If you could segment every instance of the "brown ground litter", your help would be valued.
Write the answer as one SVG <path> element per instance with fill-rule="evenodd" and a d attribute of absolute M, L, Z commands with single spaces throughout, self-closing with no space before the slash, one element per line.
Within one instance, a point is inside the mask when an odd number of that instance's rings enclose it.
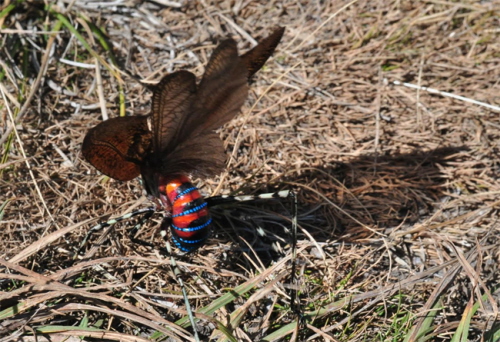
<path fill-rule="evenodd" d="M 179 258 L 191 303 L 200 318 L 198 329 L 203 339 L 223 340 L 217 321 L 227 327 L 238 341 L 278 340 L 313 341 L 402 341 L 423 325 L 438 299 L 441 306 L 426 334 L 432 341 L 449 341 L 474 303 L 480 303 L 467 328 L 469 341 L 488 341 L 489 333 L 497 331 L 500 228 L 498 221 L 500 110 L 393 84 L 397 81 L 433 88 L 500 107 L 500 2 L 400 1 L 161 1 L 139 2 L 118 0 L 106 6 L 94 1 L 69 3 L 5 2 L 0 20 L 0 175 L 0 310 L 16 308 L 17 312 L 0 311 L 0 341 L 30 340 L 30 330 L 44 326 L 77 326 L 83 330 L 58 330 L 53 338 L 92 336 L 98 340 L 149 341 L 157 331 L 177 340 L 190 340 L 191 333 L 172 323 L 186 316 L 180 290 L 161 250 L 132 244 L 127 233 L 136 221 L 96 233 L 80 259 L 74 254 L 88 229 L 99 222 L 150 205 L 139 179 L 122 183 L 102 176 L 82 158 L 80 149 L 85 132 L 108 116 L 148 114 L 152 94 L 142 83 L 156 83 L 165 73 L 186 69 L 199 75 L 221 37 L 233 36 L 241 51 L 247 51 L 257 39 L 267 36 L 277 24 L 287 29 L 277 51 L 252 80 L 249 98 L 239 115 L 219 130 L 229 156 L 227 170 L 216 178 L 194 180 L 206 195 L 259 193 L 294 188 L 299 203 L 298 284 L 291 285 L 290 201 L 248 203 L 215 209 L 215 235 L 197 253 Z M 212 312 L 201 310 L 245 283 L 253 290 Z M 159 213 L 142 228 L 140 238 L 160 247 Z M 298 287 L 305 325 L 296 333 L 297 315 L 290 309 L 290 290 Z M 85 331 L 84 320 L 107 333 Z M 265 238 L 255 233 L 258 226 L 269 232 Z M 280 253 L 270 252 L 270 243 L 279 244 Z M 81 42 L 87 42 L 95 54 L 90 53 Z M 57 32 L 52 38 L 46 33 L 56 27 Z"/>

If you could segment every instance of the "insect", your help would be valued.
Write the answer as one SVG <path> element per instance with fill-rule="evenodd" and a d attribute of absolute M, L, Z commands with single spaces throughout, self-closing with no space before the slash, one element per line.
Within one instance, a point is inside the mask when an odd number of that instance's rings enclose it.
<path fill-rule="evenodd" d="M 284 32 L 284 28 L 279 28 L 244 55 L 238 56 L 236 42 L 231 39 L 224 40 L 212 54 L 200 83 L 197 86 L 195 75 L 186 71 L 179 71 L 165 76 L 153 90 L 152 111 L 148 116 L 119 117 L 107 120 L 90 129 L 83 141 L 82 150 L 83 156 L 98 170 L 114 179 L 127 181 L 141 175 L 147 192 L 151 196 L 158 199 L 161 205 L 166 211 L 171 213 L 162 224 L 162 232 L 170 226 L 173 243 L 184 252 L 190 252 L 202 245 L 208 237 L 211 218 L 207 208 L 207 204 L 196 187 L 192 184 L 187 175 L 212 176 L 223 170 L 225 163 L 225 154 L 222 142 L 214 130 L 230 120 L 238 113 L 247 96 L 249 78 L 259 70 L 274 51 Z"/>
<path fill-rule="evenodd" d="M 164 77 L 153 89 L 152 109 L 150 115 L 113 118 L 101 123 L 89 130 L 83 141 L 82 152 L 87 161 L 104 174 L 117 180 L 127 181 L 141 175 L 148 195 L 156 199 L 167 214 L 161 225 L 161 233 L 165 237 L 169 226 L 174 246 L 185 252 L 191 252 L 203 245 L 210 233 L 211 218 L 207 202 L 189 179 L 188 175 L 207 177 L 217 175 L 225 166 L 225 154 L 222 142 L 214 130 L 231 120 L 239 111 L 247 97 L 249 87 L 247 82 L 264 64 L 274 51 L 284 32 L 284 28 L 279 27 L 247 53 L 239 57 L 235 41 L 231 39 L 223 40 L 213 53 L 198 84 L 194 75 L 186 71 L 178 71 Z M 138 214 L 146 214 L 143 222 L 152 215 L 154 208 L 147 208 L 94 227 L 90 232 Z M 177 277 L 182 289 L 187 311 L 191 310 L 181 278 Z M 171 255 L 171 264 L 176 275 L 181 273 Z M 226 200 L 220 197 L 209 199 L 211 204 Z M 191 325 L 195 328 L 194 317 L 190 314 Z M 167 250 L 170 254 L 170 244 L 167 243 Z M 199 339 L 194 329 L 195 340 Z"/>

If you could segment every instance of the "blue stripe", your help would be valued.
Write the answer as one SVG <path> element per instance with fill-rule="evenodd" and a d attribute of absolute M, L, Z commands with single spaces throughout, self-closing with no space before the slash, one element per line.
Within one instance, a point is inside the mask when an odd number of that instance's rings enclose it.
<path fill-rule="evenodd" d="M 186 210 L 181 213 L 174 215 L 172 215 L 172 219 L 173 218 L 190 214 L 194 213 L 206 207 L 207 205 L 207 203 L 205 201 L 204 203 L 196 207 Z"/>
<path fill-rule="evenodd" d="M 197 244 L 202 242 L 206 240 L 206 238 L 201 239 L 197 240 L 186 240 L 179 237 L 176 237 L 176 240 L 178 240 L 178 242 L 188 244 Z"/>
<path fill-rule="evenodd" d="M 189 248 L 182 246 L 180 242 L 175 239 L 173 241 L 175 246 L 180 250 L 183 252 L 187 252 L 186 253 L 190 252 L 196 248 Z"/>
<path fill-rule="evenodd" d="M 190 252 L 198 248 L 200 246 L 192 245 L 188 245 L 191 244 L 199 244 L 205 241 L 207 238 L 191 241 L 185 240 L 181 238 L 174 236 L 172 236 L 174 244 L 177 248 L 184 252 Z"/>
<path fill-rule="evenodd" d="M 212 219 L 210 216 L 206 223 L 203 224 L 195 227 L 180 228 L 176 226 L 173 224 L 171 224 L 171 227 L 176 230 L 184 232 L 192 232 L 200 230 L 204 228 L 205 228 L 212 223 Z"/>
<path fill-rule="evenodd" d="M 193 186 L 193 187 L 186 189 L 178 194 L 174 199 L 173 202 L 174 202 L 180 198 L 180 197 L 189 193 L 195 190 L 197 190 L 197 188 Z"/>

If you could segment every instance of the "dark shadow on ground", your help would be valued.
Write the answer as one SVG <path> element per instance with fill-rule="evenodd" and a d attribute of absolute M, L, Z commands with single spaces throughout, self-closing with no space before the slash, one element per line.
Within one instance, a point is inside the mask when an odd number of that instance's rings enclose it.
<path fill-rule="evenodd" d="M 377 155 L 360 157 L 345 163 L 338 163 L 335 167 L 307 172 L 293 182 L 313 185 L 318 192 L 304 191 L 299 199 L 308 203 L 317 203 L 322 208 L 317 212 L 327 225 L 315 231 L 309 231 L 319 242 L 334 238 L 346 241 L 358 241 L 371 237 L 374 233 L 365 226 L 376 230 L 394 227 L 404 224 L 412 224 L 434 212 L 435 204 L 447 197 L 446 176 L 441 169 L 466 156 L 461 153 L 468 151 L 467 147 L 461 147 L 446 147 L 424 152 L 418 151 L 406 154 L 381 156 Z M 325 198 L 331 201 L 334 205 L 328 204 Z"/>
<path fill-rule="evenodd" d="M 401 225 L 410 225 L 431 214 L 435 210 L 435 206 L 447 196 L 446 175 L 442 172 L 443 168 L 465 157 L 466 147 L 446 147 L 424 152 L 416 151 L 412 153 L 396 155 L 377 155 L 365 156 L 353 159 L 347 163 L 334 163 L 332 167 L 305 171 L 298 177 L 287 177 L 279 186 L 258 190 L 254 193 L 283 190 L 289 184 L 308 184 L 312 189 L 300 188 L 297 192 L 299 205 L 298 216 L 299 224 L 318 242 L 337 240 L 348 242 L 364 242 L 373 237 L 375 231 L 383 232 L 387 229 Z M 252 203 L 239 203 L 218 208 L 213 208 L 215 231 L 214 237 L 220 241 L 232 240 L 243 249 L 248 249 L 246 241 L 258 251 L 270 252 L 269 241 L 282 246 L 289 243 L 292 212 L 292 200 L 275 200 Z M 267 234 L 257 234 L 258 230 L 265 231 Z"/>

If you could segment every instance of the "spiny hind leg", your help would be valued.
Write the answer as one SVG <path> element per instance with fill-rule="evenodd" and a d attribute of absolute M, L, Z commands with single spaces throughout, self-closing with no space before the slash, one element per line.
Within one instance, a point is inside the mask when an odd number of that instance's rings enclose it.
<path fill-rule="evenodd" d="M 95 233 L 107 227 L 112 226 L 117 223 L 131 218 L 140 215 L 145 215 L 139 222 L 139 223 L 132 228 L 131 233 L 135 234 L 140 228 L 153 214 L 156 210 L 156 208 L 142 208 L 144 209 L 139 209 L 132 212 L 110 220 L 98 224 L 90 229 L 89 230 L 84 238 L 77 251 L 77 254 L 80 254 L 81 251 L 86 244 L 90 237 Z M 132 242 L 136 239 L 131 238 Z"/>

